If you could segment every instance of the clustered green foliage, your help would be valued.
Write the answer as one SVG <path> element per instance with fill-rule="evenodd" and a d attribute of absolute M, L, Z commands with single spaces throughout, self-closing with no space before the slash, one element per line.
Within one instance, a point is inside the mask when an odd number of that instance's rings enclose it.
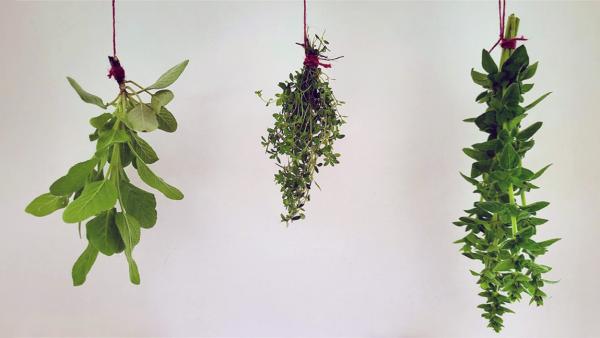
<path fill-rule="evenodd" d="M 333 150 L 334 141 L 344 137 L 339 128 L 345 123 L 344 117 L 338 111 L 338 107 L 344 103 L 336 99 L 329 84 L 329 79 L 321 68 L 305 65 L 302 69 L 289 75 L 289 80 L 277 84 L 283 92 L 276 94 L 275 103 L 282 111 L 273 114 L 275 122 L 273 127 L 267 129 L 268 135 L 261 137 L 263 146 L 270 158 L 276 160 L 279 170 L 275 177 L 275 182 L 281 186 L 282 198 L 286 213 L 281 215 L 282 222 L 289 222 L 305 218 L 304 206 L 310 199 L 310 190 L 314 181 L 314 177 L 321 166 L 333 166 L 339 163 L 340 154 Z M 313 41 L 305 41 L 307 54 L 315 55 L 324 60 L 330 60 L 323 54 L 329 51 L 327 41 L 316 35 Z M 261 91 L 256 91 L 257 95 L 262 98 Z M 267 100 L 267 106 L 274 100 Z"/>
<path fill-rule="evenodd" d="M 67 79 L 83 101 L 107 110 L 112 107 L 113 112 L 105 112 L 89 121 L 95 131 L 89 136 L 90 141 L 96 141 L 96 150 L 91 159 L 74 165 L 67 174 L 54 182 L 46 193 L 34 199 L 26 208 L 26 212 L 39 217 L 48 215 L 59 209 L 66 208 L 62 216 L 65 223 L 80 223 L 92 218 L 86 224 L 87 247 L 76 261 L 72 270 L 73 285 L 77 286 L 83 284 L 99 253 L 109 256 L 123 252 L 128 263 L 130 280 L 135 284 L 141 283 L 138 268 L 131 252 L 140 240 L 141 228 L 152 228 L 157 221 L 156 200 L 154 195 L 131 184 L 125 168 L 132 164 L 143 182 L 164 194 L 169 199 L 180 200 L 184 195 L 176 188 L 168 184 L 147 167 L 158 160 L 158 156 L 149 144 L 141 138 L 140 132 L 150 132 L 157 129 L 173 133 L 177 128 L 177 122 L 172 113 L 165 107 L 175 96 L 166 88 L 176 81 L 187 65 L 187 60 L 165 72 L 153 85 L 144 88 L 131 81 L 125 81 L 118 96 L 112 102 L 105 104 L 102 99 L 82 89 L 74 79 Z M 144 102 L 140 95 L 150 95 L 150 103 Z M 129 84 L 140 88 L 135 91 Z"/>
<path fill-rule="evenodd" d="M 532 182 L 543 174 L 549 166 L 535 172 L 524 167 L 522 161 L 525 155 L 534 145 L 533 135 L 540 129 L 542 122 L 536 122 L 522 129 L 521 125 L 528 112 L 550 93 L 544 95 L 526 106 L 522 105 L 524 94 L 532 89 L 533 84 L 523 82 L 535 76 L 538 63 L 530 64 L 525 46 L 520 46 L 511 53 L 505 49 L 506 62 L 500 62 L 500 69 L 485 49 L 482 54 L 482 66 L 486 73 L 471 70 L 472 80 L 485 89 L 475 100 L 486 105 L 486 111 L 477 117 L 464 120 L 475 125 L 488 136 L 485 142 L 474 144 L 462 151 L 473 160 L 470 176 L 460 174 L 475 187 L 475 193 L 480 194 L 480 201 L 474 203 L 474 207 L 466 211 L 467 215 L 453 224 L 464 228 L 468 234 L 456 242 L 462 244 L 461 252 L 464 256 L 482 262 L 483 268 L 480 272 L 471 271 L 482 290 L 480 294 L 486 301 L 478 307 L 484 310 L 482 316 L 489 321 L 489 327 L 498 332 L 503 328 L 502 314 L 513 313 L 506 305 L 520 300 L 524 292 L 531 297 L 530 303 L 541 305 L 546 294 L 541 290 L 548 281 L 542 277 L 552 268 L 538 263 L 537 258 L 547 252 L 549 246 L 559 239 L 537 241 L 533 239 L 539 225 L 545 224 L 548 220 L 537 217 L 538 212 L 550 204 L 542 201 L 527 204 L 526 193 L 537 188 Z M 520 196 L 520 204 L 515 199 L 515 195 Z"/>

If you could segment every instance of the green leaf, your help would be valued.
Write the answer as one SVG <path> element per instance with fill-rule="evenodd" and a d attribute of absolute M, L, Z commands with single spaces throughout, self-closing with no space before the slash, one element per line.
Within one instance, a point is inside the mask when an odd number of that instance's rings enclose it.
<path fill-rule="evenodd" d="M 113 117 L 113 115 L 109 113 L 104 113 L 100 115 L 90 119 L 90 123 L 94 128 L 99 129 L 103 128 L 106 123 Z"/>
<path fill-rule="evenodd" d="M 548 206 L 551 203 L 544 201 L 540 201 L 528 205 L 522 208 L 528 211 L 529 212 L 535 212 L 540 210 Z"/>
<path fill-rule="evenodd" d="M 527 140 L 533 136 L 541 127 L 542 126 L 542 122 L 538 122 L 534 123 L 528 127 L 520 131 L 516 136 L 518 140 L 523 141 Z"/>
<path fill-rule="evenodd" d="M 487 50 L 483 49 L 482 52 L 482 65 L 484 69 L 485 70 L 490 74 L 494 74 L 498 72 L 498 68 L 496 64 Z"/>
<path fill-rule="evenodd" d="M 485 88 L 490 88 L 492 85 L 492 83 L 488 78 L 486 74 L 480 73 L 472 69 L 471 71 L 471 75 L 473 82 Z"/>
<path fill-rule="evenodd" d="M 157 114 L 160 113 L 162 107 L 165 106 L 173 100 L 174 96 L 174 94 L 169 90 L 160 90 L 153 95 L 151 99 L 151 106 L 152 108 Z"/>
<path fill-rule="evenodd" d="M 543 100 L 552 93 L 550 92 L 547 93 L 543 95 L 539 98 L 534 101 L 530 104 L 525 107 L 525 111 L 527 111 L 533 108 L 539 103 Z"/>
<path fill-rule="evenodd" d="M 500 203 L 501 202 L 489 201 L 485 201 L 483 202 L 479 202 L 478 201 L 477 206 L 486 211 L 492 213 L 498 213 L 504 210 L 504 204 Z"/>
<path fill-rule="evenodd" d="M 101 133 L 96 146 L 97 151 L 100 151 L 114 144 L 120 143 L 124 143 L 129 141 L 129 137 L 126 131 L 122 129 L 111 129 L 111 130 Z"/>
<path fill-rule="evenodd" d="M 140 177 L 146 184 L 155 189 L 161 192 L 168 198 L 175 200 L 179 200 L 183 199 L 184 195 L 176 188 L 168 184 L 161 178 L 156 175 L 141 161 L 136 161 L 137 166 L 137 170 Z"/>
<path fill-rule="evenodd" d="M 502 100 L 503 103 L 508 106 L 515 106 L 519 104 L 520 100 L 520 88 L 518 83 L 512 83 L 506 90 L 503 95 Z"/>
<path fill-rule="evenodd" d="M 520 158 L 518 154 L 515 150 L 511 143 L 507 143 L 504 147 L 501 153 L 500 154 L 499 162 L 501 167 L 505 169 L 512 169 L 518 166 L 519 160 Z"/>
<path fill-rule="evenodd" d="M 75 223 L 80 222 L 103 211 L 111 209 L 115 204 L 117 200 L 117 190 L 112 181 L 103 180 L 90 183 L 85 186 L 81 195 L 67 206 L 63 214 L 63 220 L 67 223 Z"/>
<path fill-rule="evenodd" d="M 463 148 L 463 152 L 468 156 L 473 159 L 479 161 L 484 161 L 489 159 L 489 158 L 485 152 L 478 151 L 470 148 Z"/>
<path fill-rule="evenodd" d="M 173 115 L 169 110 L 164 107 L 162 107 L 160 112 L 157 116 L 157 117 L 159 124 L 158 128 L 164 131 L 169 132 L 175 132 L 177 129 L 178 125 L 177 121 Z"/>
<path fill-rule="evenodd" d="M 553 164 L 550 164 L 544 167 L 533 175 L 529 180 L 533 180 L 538 178 Z"/>
<path fill-rule="evenodd" d="M 147 164 L 152 164 L 159 160 L 158 156 L 151 146 L 144 140 L 140 137 L 134 133 L 132 133 L 132 141 L 130 144 L 133 149 L 135 156 L 139 158 Z"/>
<path fill-rule="evenodd" d="M 89 241 L 94 247 L 102 253 L 109 256 L 124 250 L 124 244 L 116 225 L 115 214 L 115 208 L 101 213 L 86 224 L 86 234 Z"/>
<path fill-rule="evenodd" d="M 88 243 L 87 247 L 76 261 L 72 269 L 72 278 L 74 286 L 79 286 L 83 284 L 86 280 L 87 275 L 91 269 L 96 259 L 98 254 L 98 250 L 92 245 Z"/>
<path fill-rule="evenodd" d="M 62 196 L 55 196 L 50 193 L 46 193 L 37 197 L 31 202 L 27 206 L 25 211 L 30 214 L 39 217 L 47 216 L 55 211 L 63 208 L 67 206 L 69 200 L 68 197 Z"/>
<path fill-rule="evenodd" d="M 160 77 L 155 83 L 145 89 L 159 89 L 166 88 L 177 80 L 188 64 L 189 60 L 186 60 L 181 63 L 173 67 L 167 71 L 162 75 Z"/>
<path fill-rule="evenodd" d="M 535 74 L 537 70 L 538 64 L 538 62 L 534 62 L 536 63 L 530 65 L 526 68 L 524 72 L 522 72 L 520 76 L 520 80 L 523 81 L 527 80 L 533 77 Z"/>
<path fill-rule="evenodd" d="M 538 244 L 545 248 L 548 247 L 553 244 L 559 241 L 561 239 L 559 238 L 554 238 L 556 239 L 552 239 L 540 242 Z"/>
<path fill-rule="evenodd" d="M 56 181 L 50 186 L 50 192 L 56 196 L 68 196 L 83 188 L 94 168 L 98 163 L 98 158 L 93 158 L 87 161 L 79 163 L 70 168 L 67 174 Z"/>
<path fill-rule="evenodd" d="M 514 264 L 512 260 L 504 260 L 500 262 L 494 267 L 494 271 L 509 271 L 514 268 Z"/>
<path fill-rule="evenodd" d="M 133 216 L 139 223 L 142 228 L 152 228 L 156 223 L 157 219 L 156 200 L 154 195 L 135 186 L 128 182 L 122 181 L 120 184 L 120 194 L 124 209 L 127 214 Z"/>
<path fill-rule="evenodd" d="M 129 268 L 130 281 L 134 284 L 140 284 L 140 277 L 137 265 L 132 254 L 133 249 L 139 242 L 141 233 L 140 232 L 140 225 L 134 217 L 130 215 L 121 213 L 116 213 L 116 222 L 117 226 L 125 245 L 125 253 Z"/>
<path fill-rule="evenodd" d="M 459 174 L 468 182 L 476 186 L 478 186 L 480 182 L 475 179 L 467 176 L 461 173 Z"/>
<path fill-rule="evenodd" d="M 133 130 L 141 132 L 150 132 L 158 128 L 159 124 L 157 117 L 153 110 L 147 105 L 142 103 L 135 106 L 128 112 L 127 116 L 127 120 Z"/>
<path fill-rule="evenodd" d="M 103 103 L 102 99 L 86 91 L 73 79 L 69 77 L 67 77 L 68 81 L 70 84 L 75 90 L 80 97 L 84 102 L 96 105 L 106 110 L 107 106 L 107 105 Z"/>

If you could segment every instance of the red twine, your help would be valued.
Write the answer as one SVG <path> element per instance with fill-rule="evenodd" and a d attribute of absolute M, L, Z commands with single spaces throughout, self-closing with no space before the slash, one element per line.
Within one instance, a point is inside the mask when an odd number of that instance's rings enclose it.
<path fill-rule="evenodd" d="M 498 0 L 499 27 L 500 32 L 499 33 L 499 38 L 493 46 L 488 52 L 492 52 L 496 46 L 500 45 L 503 49 L 515 49 L 518 41 L 524 41 L 528 40 L 524 36 L 507 39 L 505 37 L 505 27 L 506 5 L 506 0 Z"/>
<path fill-rule="evenodd" d="M 115 0 L 112 0 L 112 30 L 113 56 L 108 57 L 111 68 L 110 68 L 107 76 L 110 78 L 114 77 L 117 83 L 121 86 L 124 84 L 125 78 L 125 71 L 121 65 L 116 52 L 116 23 L 115 4 Z"/>
<path fill-rule="evenodd" d="M 305 58 L 303 64 L 307 67 L 313 68 L 317 68 L 321 66 L 325 68 L 331 68 L 331 64 L 321 62 L 322 58 L 317 54 L 309 51 L 308 45 L 309 47 L 309 42 L 307 26 L 307 7 L 306 0 L 304 0 L 304 24 L 303 28 L 304 32 L 304 44 L 303 44 L 305 51 Z"/>

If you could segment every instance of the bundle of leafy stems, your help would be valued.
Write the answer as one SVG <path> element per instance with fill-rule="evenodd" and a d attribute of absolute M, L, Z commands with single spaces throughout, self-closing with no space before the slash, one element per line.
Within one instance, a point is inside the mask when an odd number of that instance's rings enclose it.
<path fill-rule="evenodd" d="M 78 223 L 81 236 L 81 223 L 91 218 L 86 224 L 87 246 L 72 268 L 72 279 L 75 286 L 83 284 L 99 253 L 109 256 L 124 252 L 128 264 L 130 281 L 135 284 L 141 283 L 137 264 L 133 257 L 133 250 L 140 240 L 141 228 L 152 228 L 157 222 L 156 200 L 154 195 L 133 185 L 125 169 L 130 165 L 135 168 L 142 181 L 171 199 L 178 200 L 183 198 L 181 191 L 168 184 L 147 166 L 158 161 L 158 156 L 149 144 L 139 135 L 143 132 L 150 132 L 158 129 L 173 133 L 177 128 L 177 120 L 165 106 L 174 98 L 174 94 L 166 88 L 175 82 L 188 64 L 187 60 L 166 71 L 152 86 L 144 87 L 133 81 L 125 81 L 123 72 L 119 81 L 119 95 L 109 103 L 104 103 L 102 99 L 86 91 L 72 78 L 66 78 L 83 101 L 98 106 L 105 112 L 91 119 L 90 123 L 94 129 L 89 139 L 96 142 L 96 150 L 91 159 L 74 165 L 67 174 L 54 182 L 48 192 L 34 199 L 26 208 L 26 212 L 39 217 L 45 216 L 65 207 L 62 217 L 65 223 Z M 150 96 L 150 102 L 141 99 L 144 94 Z M 117 59 L 110 57 L 111 63 Z"/>
<path fill-rule="evenodd" d="M 464 256 L 481 262 L 484 267 L 480 272 L 471 271 L 482 291 L 479 295 L 486 301 L 477 307 L 483 310 L 482 316 L 489 322 L 488 326 L 499 333 L 503 326 L 503 314 L 513 312 L 506 305 L 520 300 L 523 294 L 530 295 L 530 302 L 542 306 L 546 294 L 542 289 L 546 283 L 552 283 L 542 276 L 552 269 L 538 262 L 538 257 L 546 253 L 549 246 L 560 239 L 537 241 L 533 239 L 541 225 L 548 220 L 537 217 L 537 213 L 550 204 L 544 201 L 527 202 L 526 193 L 539 187 L 531 183 L 543 174 L 549 165 L 534 173 L 522 165 L 525 155 L 534 145 L 533 135 L 540 129 L 542 122 L 536 122 L 523 129 L 522 124 L 529 111 L 550 94 L 545 94 L 528 105 L 523 106 L 523 94 L 532 89 L 533 84 L 523 82 L 535 76 L 538 63 L 529 64 L 529 59 L 525 45 L 514 49 L 503 49 L 498 67 L 486 49 L 482 53 L 482 66 L 486 73 L 482 73 L 472 70 L 471 74 L 474 82 L 485 89 L 475 100 L 488 106 L 486 111 L 478 117 L 464 120 L 474 124 L 488 136 L 485 142 L 474 144 L 462 151 L 473 160 L 470 176 L 460 174 L 475 187 L 475 191 L 481 199 L 454 224 L 465 228 L 467 235 L 456 242 L 463 245 L 461 249 Z M 505 36 L 510 39 L 517 36 L 519 20 L 515 15 L 510 15 Z M 515 200 L 520 195 L 520 201 Z"/>
<path fill-rule="evenodd" d="M 344 103 L 336 99 L 329 84 L 329 78 L 319 66 L 330 66 L 322 64 L 318 60 L 331 61 L 323 54 L 329 51 L 329 42 L 316 34 L 312 41 L 306 38 L 304 44 L 300 44 L 305 50 L 307 58 L 302 69 L 289 75 L 289 79 L 278 84 L 283 92 L 276 94 L 275 99 L 264 100 L 267 106 L 273 102 L 282 109 L 273 115 L 275 121 L 274 126 L 267 129 L 267 136 L 261 137 L 262 144 L 270 158 L 276 160 L 279 169 L 275 176 L 276 183 L 280 185 L 285 213 L 281 214 L 281 221 L 287 223 L 305 218 L 305 205 L 310 199 L 310 190 L 313 183 L 319 187 L 313 178 L 322 166 L 333 166 L 339 163 L 340 154 L 335 152 L 333 147 L 335 140 L 345 137 L 340 132 L 340 128 L 345 122 L 345 117 L 338 112 L 338 107 Z M 257 90 L 256 95 L 262 98 L 262 92 Z"/>

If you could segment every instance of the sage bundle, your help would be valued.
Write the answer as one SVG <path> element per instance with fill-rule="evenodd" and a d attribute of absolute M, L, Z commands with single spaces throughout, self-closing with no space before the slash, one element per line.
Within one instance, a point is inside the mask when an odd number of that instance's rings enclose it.
<path fill-rule="evenodd" d="M 464 120 L 473 124 L 488 137 L 483 141 L 462 150 L 473 160 L 470 175 L 461 174 L 466 181 L 473 185 L 480 198 L 454 225 L 465 227 L 467 235 L 455 242 L 462 244 L 461 252 L 465 257 L 482 262 L 483 268 L 479 271 L 471 271 L 482 291 L 478 294 L 484 298 L 484 303 L 478 306 L 483 312 L 482 316 L 489 322 L 488 326 L 499 333 L 503 326 L 503 314 L 514 312 L 506 306 L 518 301 L 525 295 L 530 296 L 530 304 L 542 305 L 547 294 L 542 290 L 546 283 L 552 283 L 543 276 L 552 268 L 539 263 L 539 259 L 557 239 L 540 241 L 534 238 L 540 226 L 548 221 L 539 217 L 539 212 L 550 204 L 544 201 L 527 202 L 526 194 L 537 187 L 533 182 L 547 170 L 547 166 L 535 172 L 525 167 L 523 163 L 526 154 L 535 144 L 533 137 L 542 126 L 542 122 L 536 122 L 524 127 L 524 120 L 536 105 L 550 94 L 546 94 L 524 106 L 524 94 L 532 89 L 534 83 L 525 83 L 536 74 L 538 63 L 531 63 L 525 46 L 516 47 L 516 41 L 526 38 L 516 38 L 519 22 L 518 18 L 511 14 L 506 29 L 506 40 L 504 36 L 501 16 L 501 45 L 503 49 L 498 66 L 487 50 L 482 51 L 482 66 L 485 72 L 470 71 L 473 81 L 485 90 L 477 96 L 476 101 L 486 106 L 485 112 L 477 117 Z"/>
<path fill-rule="evenodd" d="M 141 134 L 159 129 L 171 133 L 177 130 L 177 122 L 174 116 L 166 107 L 174 98 L 174 93 L 166 88 L 177 80 L 188 64 L 187 60 L 169 69 L 152 85 L 145 87 L 126 79 L 124 70 L 116 56 L 115 37 L 113 29 L 113 56 L 109 56 L 110 68 L 108 76 L 113 77 L 119 86 L 119 92 L 115 99 L 108 103 L 85 90 L 73 78 L 67 77 L 69 83 L 83 101 L 101 108 L 103 113 L 89 120 L 93 130 L 88 139 L 96 144 L 94 153 L 90 158 L 71 167 L 65 176 L 61 177 L 51 185 L 48 192 L 37 197 L 25 208 L 26 212 L 39 217 L 45 216 L 64 208 L 62 218 L 65 223 L 78 224 L 80 236 L 82 222 L 88 221 L 85 225 L 87 246 L 72 268 L 72 279 L 75 286 L 83 284 L 99 253 L 109 256 L 123 252 L 128 265 L 130 281 L 135 284 L 141 283 L 137 264 L 133 257 L 134 247 L 139 243 L 142 229 L 152 228 L 157 223 L 156 199 L 154 195 L 134 185 L 125 169 L 130 166 L 134 168 L 141 180 L 170 199 L 179 200 L 185 197 L 180 190 L 170 185 L 152 171 L 148 166 L 160 160 L 153 148 L 142 138 Z M 114 30 L 114 4 L 113 0 L 113 26 Z"/>
<path fill-rule="evenodd" d="M 120 93 L 109 103 L 83 89 L 73 78 L 67 78 L 70 84 L 84 102 L 96 105 L 106 112 L 90 119 L 93 130 L 88 139 L 96 143 L 95 152 L 92 157 L 71 167 L 66 175 L 55 181 L 50 187 L 48 192 L 37 197 L 26 207 L 26 212 L 39 217 L 48 215 L 57 210 L 65 208 L 62 217 L 64 222 L 80 224 L 89 219 L 85 226 L 88 245 L 73 266 L 72 275 L 74 286 L 83 284 L 99 253 L 109 256 L 124 252 L 128 264 L 131 283 L 140 284 L 140 278 L 137 265 L 133 257 L 133 250 L 140 240 L 141 228 L 150 229 L 157 223 L 156 199 L 154 195 L 134 185 L 125 170 L 130 165 L 134 167 L 142 181 L 171 199 L 178 200 L 183 198 L 181 191 L 167 183 L 147 166 L 160 160 L 151 146 L 141 137 L 141 133 L 158 129 L 173 133 L 177 128 L 177 120 L 165 106 L 174 98 L 174 93 L 166 88 L 176 80 L 189 62 L 185 61 L 165 72 L 153 85 L 143 87 L 132 81 L 122 81 Z M 114 67 L 119 61 L 113 58 L 111 76 L 122 67 Z M 143 100 L 142 94 L 148 95 L 150 100 Z M 137 91 L 128 85 L 138 86 Z"/>

